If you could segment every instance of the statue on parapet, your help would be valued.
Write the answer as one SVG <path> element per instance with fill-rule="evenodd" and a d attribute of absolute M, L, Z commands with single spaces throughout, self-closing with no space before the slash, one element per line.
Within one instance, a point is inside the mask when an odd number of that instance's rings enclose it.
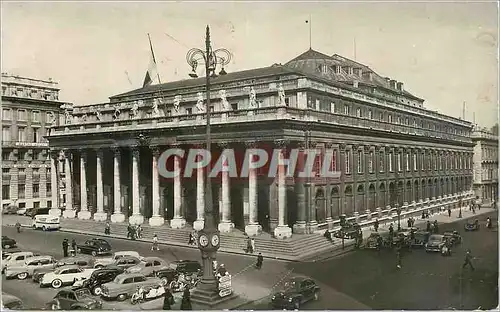
<path fill-rule="evenodd" d="M 131 113 L 133 118 L 136 118 L 138 115 L 139 106 L 137 101 L 134 101 L 131 109 Z"/>
<path fill-rule="evenodd" d="M 119 105 L 117 105 L 116 104 L 115 109 L 113 116 L 113 120 L 115 120 L 119 119 L 120 113 L 121 113 Z"/>
<path fill-rule="evenodd" d="M 152 116 L 155 117 L 159 117 L 160 115 L 159 104 L 159 100 L 158 98 L 154 98 L 153 101 L 153 109 Z"/>
<path fill-rule="evenodd" d="M 278 90 L 279 102 L 281 105 L 285 105 L 285 92 L 282 84 L 280 82 L 278 85 Z"/>
<path fill-rule="evenodd" d="M 68 109 L 65 109 L 65 124 L 71 124 L 72 122 L 72 117 L 73 117 Z"/>
<path fill-rule="evenodd" d="M 206 111 L 203 97 L 203 93 L 202 92 L 198 92 L 197 95 L 197 102 L 196 106 L 198 113 L 202 113 Z"/>
<path fill-rule="evenodd" d="M 173 111 L 174 115 L 178 115 L 180 112 L 180 107 L 181 97 L 180 95 L 176 95 L 174 98 L 173 105 Z"/>
<path fill-rule="evenodd" d="M 227 97 L 226 90 L 222 89 L 223 90 L 219 90 L 219 96 L 221 100 L 223 110 L 231 110 L 231 105 L 230 107 L 228 100 L 227 102 Z"/>
<path fill-rule="evenodd" d="M 256 92 L 253 86 L 252 86 L 249 93 L 250 107 L 253 108 L 257 107 L 256 94 Z"/>

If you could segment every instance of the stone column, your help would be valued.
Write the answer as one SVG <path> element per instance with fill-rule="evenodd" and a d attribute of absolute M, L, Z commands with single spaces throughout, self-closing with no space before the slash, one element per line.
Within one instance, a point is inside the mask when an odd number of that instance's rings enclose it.
<path fill-rule="evenodd" d="M 139 147 L 136 146 L 132 148 L 132 216 L 130 216 L 129 221 L 132 225 L 144 224 L 144 218 L 140 212 L 140 192 L 139 187 L 140 189 L 139 172 L 139 162 L 140 152 Z"/>
<path fill-rule="evenodd" d="M 182 202 L 182 196 L 181 173 L 181 159 L 178 155 L 174 155 L 174 171 L 177 173 L 174 177 L 174 217 L 170 223 L 171 227 L 176 229 L 185 227 L 187 221 L 183 218 L 181 214 Z"/>
<path fill-rule="evenodd" d="M 258 214 L 257 205 L 258 200 L 257 175 L 257 169 L 249 166 L 248 176 L 249 174 L 248 183 L 248 223 L 245 227 L 245 233 L 250 236 L 255 236 L 261 233 L 262 229 L 261 225 L 258 224 L 257 218 Z M 249 164 L 254 161 L 255 155 L 249 153 Z M 250 148 L 256 148 L 255 142 L 251 142 L 251 144 L 246 145 Z"/>
<path fill-rule="evenodd" d="M 104 201 L 103 178 L 102 168 L 103 156 L 103 151 L 99 149 L 96 152 L 96 193 L 97 201 L 96 206 L 97 210 L 94 214 L 94 221 L 104 221 L 107 219 L 107 215 L 104 211 Z"/>
<path fill-rule="evenodd" d="M 285 176 L 286 174 L 285 167 L 283 164 L 284 154 L 283 156 L 283 151 L 286 147 L 286 141 L 278 141 L 277 144 L 281 150 L 279 154 L 278 165 L 278 226 L 274 230 L 274 234 L 275 238 L 282 239 L 288 238 L 292 236 L 292 229 L 285 224 L 286 210 L 286 185 Z"/>
<path fill-rule="evenodd" d="M 114 208 L 113 213 L 111 216 L 111 223 L 120 223 L 125 221 L 125 216 L 122 211 L 121 196 L 121 183 L 120 174 L 121 152 L 118 147 L 113 147 L 113 178 L 114 176 L 113 183 L 113 196 Z"/>
<path fill-rule="evenodd" d="M 218 226 L 219 231 L 224 233 L 230 232 L 235 225 L 231 222 L 231 211 L 230 188 L 230 183 L 228 163 L 227 157 L 222 153 L 222 163 L 221 182 L 222 186 L 221 190 L 222 200 L 222 219 Z M 227 145 L 225 144 L 221 144 L 222 149 L 225 149 Z"/>
<path fill-rule="evenodd" d="M 149 224 L 152 226 L 160 226 L 164 224 L 164 218 L 160 214 L 160 196 L 159 179 L 158 166 L 159 148 L 155 145 L 152 149 L 152 216 L 149 220 Z"/>
<path fill-rule="evenodd" d="M 82 150 L 80 152 L 80 210 L 78 213 L 78 219 L 85 220 L 89 220 L 91 217 L 91 213 L 88 209 L 87 194 L 87 186 L 86 171 L 87 155 L 86 151 Z"/>
<path fill-rule="evenodd" d="M 49 215 L 59 216 L 61 215 L 61 211 L 60 207 L 59 196 L 58 170 L 59 154 L 55 151 L 51 151 L 51 197 L 52 207 L 49 211 Z M 17 189 L 17 184 L 16 187 Z"/>
<path fill-rule="evenodd" d="M 76 217 L 76 213 L 74 209 L 73 210 L 72 185 L 72 177 L 71 154 L 69 151 L 65 151 L 65 157 L 64 161 L 65 169 L 66 191 L 66 206 L 62 216 L 65 218 L 74 218 Z"/>
<path fill-rule="evenodd" d="M 304 183 L 305 178 L 298 177 L 298 173 L 295 179 L 295 186 L 294 186 L 297 198 L 297 210 L 298 210 L 296 223 L 293 226 L 293 232 L 295 233 L 306 234 L 306 200 L 305 187 Z M 298 146 L 300 150 L 298 155 L 296 172 L 299 173 L 304 171 L 305 159 L 306 155 L 304 150 L 305 144 L 301 141 Z"/>
<path fill-rule="evenodd" d="M 205 197 L 204 190 L 205 192 L 204 172 L 205 168 L 202 166 L 201 159 L 202 155 L 197 155 L 196 158 L 198 163 L 197 168 L 197 197 L 196 204 L 197 218 L 193 224 L 193 228 L 198 231 L 204 228 L 204 219 L 205 201 Z"/>

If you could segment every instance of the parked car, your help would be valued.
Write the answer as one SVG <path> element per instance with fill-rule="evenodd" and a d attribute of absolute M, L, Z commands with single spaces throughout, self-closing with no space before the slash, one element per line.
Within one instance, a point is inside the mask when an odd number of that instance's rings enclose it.
<path fill-rule="evenodd" d="M 49 213 L 50 208 L 29 208 L 25 213 L 25 215 L 30 217 L 32 218 L 38 215 L 48 215 Z"/>
<path fill-rule="evenodd" d="M 93 295 L 100 296 L 102 292 L 102 285 L 109 282 L 113 281 L 118 275 L 123 273 L 125 271 L 121 268 L 117 267 L 118 268 L 105 268 L 99 269 L 93 272 L 91 276 L 87 279 L 80 281 L 75 282 L 72 286 L 78 287 L 85 288 L 89 290 Z"/>
<path fill-rule="evenodd" d="M 164 260 L 158 257 L 145 257 L 142 262 L 134 266 L 127 268 L 126 271 L 128 273 L 138 273 L 142 274 L 146 276 L 154 276 L 155 271 L 168 267 L 167 262 Z"/>
<path fill-rule="evenodd" d="M 7 249 L 16 247 L 17 241 L 13 239 L 6 236 L 2 236 L 2 240 L 1 245 L 2 243 L 2 248 L 3 248 Z"/>
<path fill-rule="evenodd" d="M 60 290 L 55 296 L 47 305 L 49 309 L 54 310 L 100 310 L 102 307 L 102 302 L 92 297 L 92 296 L 88 289 L 68 289 Z"/>
<path fill-rule="evenodd" d="M 44 274 L 40 282 L 40 287 L 50 286 L 57 289 L 65 285 L 69 285 L 73 284 L 76 280 L 81 279 L 85 279 L 89 278 L 96 269 L 85 269 L 80 267 L 76 265 L 71 265 L 67 266 L 64 266 L 56 269 L 55 271 Z"/>
<path fill-rule="evenodd" d="M 111 282 L 106 283 L 102 285 L 102 291 L 101 296 L 109 300 L 116 299 L 119 301 L 124 301 L 134 293 L 138 287 L 144 286 L 145 287 L 151 286 L 155 286 L 161 283 L 161 279 L 154 277 L 149 278 L 139 273 L 125 273 L 119 275 Z"/>
<path fill-rule="evenodd" d="M 110 254 L 111 252 L 111 245 L 106 240 L 97 238 L 86 240 L 85 243 L 81 245 L 77 245 L 77 252 L 81 254 L 90 254 L 93 256 Z"/>
<path fill-rule="evenodd" d="M 124 269 L 135 266 L 143 262 L 139 258 L 128 256 L 117 259 L 114 263 L 112 263 L 105 266 L 104 267 L 104 268 L 115 267 L 120 267 Z"/>
<path fill-rule="evenodd" d="M 430 232 L 425 231 L 417 230 L 414 235 L 415 237 L 413 241 L 411 243 L 413 248 L 414 247 L 424 247 L 425 245 L 428 241 L 431 234 L 430 233 Z"/>
<path fill-rule="evenodd" d="M 272 308 L 285 309 L 300 309 L 303 304 L 311 300 L 317 300 L 319 297 L 320 288 L 314 280 L 308 278 L 300 277 L 294 277 L 285 283 L 281 290 L 273 294 L 271 300 L 271 304 Z"/>
<path fill-rule="evenodd" d="M 177 281 L 178 279 L 179 274 L 176 270 L 169 267 L 165 267 L 156 271 L 155 270 L 154 277 L 158 277 L 165 285 L 167 285 L 173 281 Z"/>
<path fill-rule="evenodd" d="M 9 266 L 13 266 L 22 264 L 27 259 L 34 256 L 34 252 L 21 251 L 23 252 L 16 252 L 12 253 L 5 259 L 1 262 L 2 268 L 2 274 L 4 273 L 6 268 Z"/>
<path fill-rule="evenodd" d="M 465 232 L 466 231 L 476 231 L 480 229 L 480 227 L 479 220 L 475 219 L 475 220 L 468 219 L 464 225 Z"/>
<path fill-rule="evenodd" d="M 452 245 L 457 245 L 461 243 L 462 239 L 462 238 L 458 231 L 446 231 L 448 232 L 444 232 L 443 235 Z"/>
<path fill-rule="evenodd" d="M 20 216 L 26 215 L 27 209 L 28 208 L 19 208 L 16 212 L 17 215 L 22 215 Z"/>
<path fill-rule="evenodd" d="M 441 252 L 441 251 L 443 247 L 446 243 L 446 238 L 442 235 L 438 234 L 434 234 L 429 237 L 429 241 L 426 243 L 425 248 L 426 252 Z"/>
<path fill-rule="evenodd" d="M 24 310 L 23 302 L 22 302 L 19 298 L 9 294 L 2 292 L 1 303 L 1 309 L 2 311 L 7 310 Z"/>
<path fill-rule="evenodd" d="M 2 249 L 2 260 L 4 260 L 9 257 L 12 253 L 11 252 L 3 251 Z"/>
<path fill-rule="evenodd" d="M 16 214 L 18 209 L 20 209 L 16 206 L 14 205 L 10 205 L 2 209 L 2 213 L 7 215 L 12 214 Z"/>
<path fill-rule="evenodd" d="M 169 263 L 168 267 L 174 270 L 179 273 L 182 273 L 188 275 L 201 275 L 203 274 L 203 270 L 201 265 L 198 261 L 194 260 L 177 260 L 170 263 Z"/>
<path fill-rule="evenodd" d="M 36 230 L 36 229 L 40 229 L 44 231 L 55 230 L 61 229 L 60 228 L 60 218 L 57 216 L 55 216 L 47 214 L 38 214 L 33 217 L 32 227 Z"/>
<path fill-rule="evenodd" d="M 51 269 L 55 268 L 57 264 L 57 260 L 50 256 L 35 256 L 27 259 L 23 264 L 17 265 L 8 266 L 5 271 L 6 278 L 17 278 L 23 280 L 33 275 L 36 269 L 41 269 L 45 269 L 43 268 Z"/>
<path fill-rule="evenodd" d="M 386 248 L 390 247 L 389 234 L 387 233 L 381 233 L 375 232 L 377 233 L 371 233 L 369 237 L 366 239 L 366 243 L 364 244 L 364 248 L 369 249 L 376 249 L 380 238 L 382 239 L 382 244 L 381 248 Z"/>
<path fill-rule="evenodd" d="M 34 270 L 33 277 L 33 282 L 39 283 L 44 274 L 54 271 L 57 268 L 70 265 L 76 265 L 82 268 L 94 268 L 94 261 L 93 257 L 85 255 L 78 255 L 74 257 L 68 257 L 58 260 L 55 268 L 38 268 Z"/>
<path fill-rule="evenodd" d="M 140 256 L 138 252 L 134 251 L 119 251 L 114 253 L 111 257 L 104 257 L 96 259 L 96 263 L 95 266 L 96 268 L 103 267 L 110 264 L 114 264 L 118 259 L 128 256 L 134 257 L 139 259 L 143 259 L 145 257 Z"/>

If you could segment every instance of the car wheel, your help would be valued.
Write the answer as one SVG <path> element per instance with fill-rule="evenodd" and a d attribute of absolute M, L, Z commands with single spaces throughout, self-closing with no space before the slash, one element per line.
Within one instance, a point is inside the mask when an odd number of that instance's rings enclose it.
<path fill-rule="evenodd" d="M 91 255 L 92 253 L 92 256 L 96 257 L 94 256 L 98 256 L 97 255 L 96 251 L 92 251 Z"/>
<path fill-rule="evenodd" d="M 10 249 L 11 246 L 8 244 L 7 244 L 3 246 L 5 249 Z"/>
<path fill-rule="evenodd" d="M 42 228 L 43 231 L 47 231 L 47 229 L 44 225 Z"/>
<path fill-rule="evenodd" d="M 314 292 L 313 298 L 315 301 L 319 299 L 319 294 L 316 290 L 316 292 Z"/>
<path fill-rule="evenodd" d="M 161 280 L 162 284 L 167 285 L 168 283 L 168 279 L 165 277 L 161 278 Z"/>
<path fill-rule="evenodd" d="M 300 310 L 300 302 L 297 298 L 294 302 L 294 309 L 296 310 Z"/>
<path fill-rule="evenodd" d="M 59 304 L 55 302 L 51 304 L 50 307 L 51 310 L 59 310 Z"/>
<path fill-rule="evenodd" d="M 17 277 L 19 280 L 23 280 L 27 278 L 28 276 L 29 275 L 25 272 L 18 274 Z"/>
<path fill-rule="evenodd" d="M 127 294 L 121 294 L 117 296 L 117 301 L 125 301 L 127 298 Z"/>
<path fill-rule="evenodd" d="M 77 248 L 77 253 L 81 254 L 82 252 L 83 251 L 79 248 Z"/>
<path fill-rule="evenodd" d="M 98 264 L 100 265 L 96 265 L 95 267 L 96 269 L 100 269 L 104 267 L 105 266 Z"/>
<path fill-rule="evenodd" d="M 52 281 L 51 286 L 56 289 L 60 288 L 62 285 L 63 284 L 61 280 L 60 279 L 56 279 Z"/>
<path fill-rule="evenodd" d="M 102 294 L 102 290 L 101 287 L 97 286 L 92 290 L 92 291 L 95 296 L 100 296 Z"/>

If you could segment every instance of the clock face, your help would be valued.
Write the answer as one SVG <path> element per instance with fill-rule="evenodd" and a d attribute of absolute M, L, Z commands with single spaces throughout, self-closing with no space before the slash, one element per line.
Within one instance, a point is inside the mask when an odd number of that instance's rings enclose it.
<path fill-rule="evenodd" d="M 207 236 L 205 235 L 201 235 L 199 238 L 199 242 L 202 247 L 206 247 L 208 245 L 209 241 Z"/>
<path fill-rule="evenodd" d="M 218 246 L 219 242 L 219 236 L 217 235 L 213 235 L 211 240 L 212 246 Z"/>

